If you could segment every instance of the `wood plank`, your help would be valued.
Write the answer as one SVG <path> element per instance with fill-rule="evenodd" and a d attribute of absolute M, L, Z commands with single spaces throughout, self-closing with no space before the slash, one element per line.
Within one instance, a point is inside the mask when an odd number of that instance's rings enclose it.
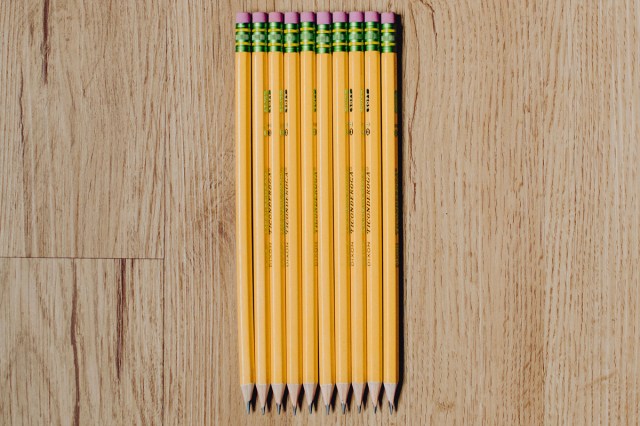
<path fill-rule="evenodd" d="M 490 423 L 522 420 L 535 421 L 542 418 L 542 340 L 543 278 L 540 227 L 543 205 L 537 194 L 542 181 L 540 141 L 534 129 L 540 118 L 539 99 L 531 82 L 540 77 L 528 68 L 541 58 L 535 44 L 540 36 L 533 7 L 507 7 L 494 2 L 489 9 L 438 2 L 404 2 L 395 9 L 403 15 L 404 50 L 403 65 L 403 145 L 405 289 L 404 328 L 404 385 L 393 421 L 432 423 Z M 224 2 L 212 10 L 199 0 L 178 4 L 169 12 L 169 99 L 177 107 L 169 122 L 169 144 L 167 154 L 167 219 L 165 388 L 167 395 L 165 422 L 274 421 L 274 410 L 264 417 L 244 417 L 236 376 L 235 281 L 233 246 L 233 183 L 230 179 L 233 151 L 232 131 L 232 68 L 232 45 L 222 36 L 232 31 L 231 13 L 236 7 Z M 385 410 L 376 417 L 369 408 L 362 416 L 348 417 L 349 421 L 368 423 L 388 416 Z M 353 3 L 347 9 L 387 9 L 386 2 Z M 301 3 L 274 2 L 274 10 L 303 9 Z M 304 416 L 304 421 L 334 423 L 336 417 Z M 259 10 L 258 2 L 246 2 L 241 9 Z M 287 416 L 285 422 L 303 421 Z M 330 4 L 319 2 L 318 11 Z M 510 55 L 500 54 L 505 45 Z"/>
<path fill-rule="evenodd" d="M 411 3 L 411 13 L 404 21 L 405 44 L 403 106 L 404 144 L 403 148 L 405 312 L 405 385 L 398 406 L 407 405 L 405 421 L 421 424 L 540 424 L 543 414 L 541 395 L 543 387 L 542 329 L 543 283 L 541 227 L 543 203 L 538 194 L 542 179 L 541 141 L 536 131 L 541 118 L 539 90 L 540 30 L 533 5 L 498 2 L 462 4 L 435 0 L 429 4 Z M 411 47 L 412 33 L 417 31 L 417 49 Z"/>
<path fill-rule="evenodd" d="M 102 260 L 0 259 L 0 424 L 133 424 L 161 422 L 163 394 L 162 381 L 162 261 Z"/>
<path fill-rule="evenodd" d="M 3 1 L 0 5 L 0 30 L 3 34 L 0 53 L 0 145 L 0 257 L 161 257 L 163 253 L 163 189 L 166 45 L 165 2 L 147 0 L 133 3 L 30 0 L 26 1 Z"/>
<path fill-rule="evenodd" d="M 546 286 L 545 336 L 545 421 L 549 424 L 637 424 L 640 420 L 640 268 L 640 145 L 640 5 L 635 1 L 597 2 L 570 1 L 553 5 L 552 14 L 546 18 L 545 57 L 546 68 L 544 147 L 545 175 L 545 221 L 544 226 Z"/>
<path fill-rule="evenodd" d="M 301 2 L 219 2 L 212 6 L 203 0 L 192 0 L 173 5 L 168 14 L 168 95 L 166 216 L 165 359 L 165 423 L 302 423 L 529 424 L 603 421 L 635 424 L 638 419 L 638 316 L 639 186 L 637 170 L 639 125 L 638 5 L 630 0 L 600 5 L 594 1 L 499 2 L 402 1 L 393 3 L 403 22 L 402 92 L 403 258 L 403 383 L 396 415 L 373 414 L 369 406 L 363 415 L 276 416 L 273 408 L 266 416 L 244 415 L 238 386 L 233 238 L 234 210 L 232 115 L 232 45 L 226 35 L 231 33 L 236 10 L 285 10 L 306 8 Z M 343 9 L 388 9 L 388 2 L 341 2 Z M 329 9 L 332 3 L 319 0 L 314 9 Z"/>
<path fill-rule="evenodd" d="M 167 64 L 169 113 L 167 123 L 166 218 L 165 271 L 165 393 L 164 422 L 168 424 L 227 424 L 238 419 L 230 409 L 236 401 L 233 385 L 239 383 L 234 374 L 236 357 L 234 243 L 235 222 L 234 218 L 232 92 L 233 67 L 230 44 L 223 42 L 232 29 L 229 2 L 222 6 L 201 1 L 175 2 L 168 11 Z"/>
<path fill-rule="evenodd" d="M 363 415 L 284 414 L 245 415 L 238 388 L 235 294 L 232 80 L 232 16 L 237 9 L 304 9 L 301 1 L 243 2 L 105 2 L 0 1 L 0 314 L 0 424 L 64 423 L 363 424 L 513 424 L 606 423 L 637 424 L 640 418 L 640 288 L 640 145 L 640 10 L 637 1 L 452 2 L 443 0 L 406 0 L 393 3 L 403 22 L 402 90 L 403 262 L 403 382 L 396 414 L 373 414 L 369 402 Z M 166 261 L 143 260 L 1 259 L 7 256 L 164 257 Z M 346 9 L 388 9 L 389 1 L 349 1 L 339 5 Z M 332 2 L 317 1 L 314 9 L 331 9 Z"/>

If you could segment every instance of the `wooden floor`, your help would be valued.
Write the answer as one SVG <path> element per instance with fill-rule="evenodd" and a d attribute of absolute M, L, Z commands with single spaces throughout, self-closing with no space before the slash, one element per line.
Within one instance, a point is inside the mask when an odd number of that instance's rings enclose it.
<path fill-rule="evenodd" d="M 0 8 L 0 424 L 173 424 L 304 423 L 487 424 L 638 424 L 640 418 L 640 2 L 636 0 L 454 1 L 450 0 L 313 2 L 315 10 L 339 8 L 393 10 L 401 15 L 403 30 L 402 74 L 403 316 L 403 382 L 396 414 L 373 413 L 369 404 L 364 414 L 299 415 L 245 415 L 238 388 L 234 256 L 233 14 L 237 11 L 304 9 L 301 1 L 140 0 L 136 1 L 2 0 Z"/>

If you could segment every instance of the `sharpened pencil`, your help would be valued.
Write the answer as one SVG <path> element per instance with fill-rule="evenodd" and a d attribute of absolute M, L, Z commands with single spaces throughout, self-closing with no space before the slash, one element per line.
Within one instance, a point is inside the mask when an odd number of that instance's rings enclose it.
<path fill-rule="evenodd" d="M 305 396 L 310 413 L 312 408 L 318 381 L 318 316 L 317 297 L 318 261 L 317 257 L 318 241 L 316 167 L 316 100 L 315 15 L 311 12 L 303 12 L 300 17 L 300 122 L 301 158 L 300 172 L 301 176 L 301 189 L 302 255 L 302 377 Z"/>
<path fill-rule="evenodd" d="M 382 190 L 383 222 L 383 382 L 390 410 L 393 410 L 399 370 L 398 358 L 399 340 L 398 296 L 399 258 L 400 209 L 398 193 L 399 186 L 398 165 L 398 104 L 397 81 L 397 62 L 395 50 L 395 15 L 391 13 L 383 13 L 381 17 L 381 116 L 382 148 L 382 173 L 383 181 Z"/>
<path fill-rule="evenodd" d="M 380 99 L 380 63 L 379 40 L 379 14 L 375 12 L 365 12 L 365 134 L 366 156 L 366 180 L 367 208 L 366 212 L 367 260 L 367 378 L 369 393 L 375 410 L 377 409 L 382 379 L 382 267 L 381 170 Z"/>
<path fill-rule="evenodd" d="M 366 257 L 365 246 L 366 242 L 365 231 L 365 148 L 364 125 L 364 45 L 363 38 L 364 16 L 363 12 L 349 12 L 349 114 L 350 156 L 350 239 L 351 273 L 350 277 L 351 291 L 351 332 L 352 380 L 353 396 L 360 411 L 367 379 L 366 370 Z"/>
<path fill-rule="evenodd" d="M 252 13 L 252 171 L 253 215 L 254 309 L 254 320 L 256 389 L 261 410 L 264 414 L 269 388 L 269 287 L 268 247 L 269 241 L 268 209 L 269 201 L 267 172 L 269 155 L 268 140 L 268 99 L 267 32 L 267 14 L 263 12 Z"/>
<path fill-rule="evenodd" d="M 320 388 L 325 407 L 328 413 L 333 392 L 335 376 L 334 349 L 334 311 L 333 202 L 332 149 L 332 77 L 331 48 L 331 13 L 320 11 L 317 15 L 316 50 L 317 76 L 317 123 L 318 199 L 319 246 L 318 289 L 319 334 L 319 376 Z"/>
<path fill-rule="evenodd" d="M 235 88 L 236 112 L 235 116 L 236 142 L 236 269 L 237 282 L 239 366 L 241 389 L 245 405 L 249 411 L 254 385 L 253 314 L 252 239 L 251 204 L 251 15 L 247 13 L 237 13 L 236 21 L 235 67 L 236 71 Z"/>
<path fill-rule="evenodd" d="M 270 108 L 269 117 L 269 171 L 268 175 L 271 198 L 270 219 L 270 259 L 271 271 L 270 288 L 271 366 L 270 375 L 271 387 L 278 412 L 282 406 L 284 393 L 286 386 L 286 349 L 285 304 L 284 211 L 283 179 L 284 175 L 284 106 L 283 79 L 283 14 L 278 12 L 270 12 L 269 16 L 268 37 L 269 99 Z"/>
<path fill-rule="evenodd" d="M 334 223 L 335 313 L 336 386 L 341 406 L 345 409 L 351 381 L 350 348 L 350 319 L 349 214 L 349 180 L 348 97 L 348 55 L 347 24 L 348 18 L 346 12 L 332 12 L 332 29 L 333 123 L 333 189 Z"/>
<path fill-rule="evenodd" d="M 300 238 L 301 234 L 300 213 L 300 132 L 299 121 L 300 103 L 299 92 L 300 84 L 299 65 L 299 15 L 295 12 L 286 12 L 284 19 L 284 131 L 285 143 L 284 196 L 284 219 L 286 287 L 286 304 L 287 388 L 292 408 L 296 411 L 301 388 L 301 351 L 302 347 L 301 334 L 301 299 Z"/>

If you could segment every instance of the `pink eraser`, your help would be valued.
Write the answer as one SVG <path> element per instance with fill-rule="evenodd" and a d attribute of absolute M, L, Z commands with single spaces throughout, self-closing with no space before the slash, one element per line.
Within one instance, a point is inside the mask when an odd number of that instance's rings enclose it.
<path fill-rule="evenodd" d="M 364 15 L 365 22 L 379 22 L 379 13 L 374 11 L 366 11 Z"/>
<path fill-rule="evenodd" d="M 316 16 L 317 18 L 317 24 L 320 25 L 327 25 L 331 24 L 332 20 L 331 19 L 331 13 L 329 12 L 317 12 Z"/>
<path fill-rule="evenodd" d="M 266 23 L 268 19 L 268 17 L 266 13 L 264 12 L 254 12 L 252 15 L 253 24 L 254 23 Z"/>
<path fill-rule="evenodd" d="M 349 12 L 349 22 L 360 22 L 360 23 L 364 21 L 364 16 L 363 12 L 357 11 L 351 11 L 353 12 Z"/>
<path fill-rule="evenodd" d="M 299 14 L 296 12 L 286 12 L 284 16 L 285 25 L 286 24 L 298 24 L 299 22 Z"/>
<path fill-rule="evenodd" d="M 395 22 L 395 14 L 391 12 L 385 12 L 381 14 L 381 23 L 384 24 L 394 24 Z"/>
<path fill-rule="evenodd" d="M 303 22 L 315 22 L 315 14 L 312 12 L 302 12 L 300 15 L 300 21 Z"/>
<path fill-rule="evenodd" d="M 348 17 L 346 13 L 342 11 L 337 11 L 333 12 L 332 17 L 334 23 L 345 23 L 348 21 Z"/>
<path fill-rule="evenodd" d="M 251 17 L 250 13 L 244 12 L 240 12 L 236 14 L 236 23 L 243 24 L 251 23 Z"/>
<path fill-rule="evenodd" d="M 283 21 L 283 14 L 280 12 L 270 12 L 269 15 L 269 22 L 272 23 L 282 23 Z"/>

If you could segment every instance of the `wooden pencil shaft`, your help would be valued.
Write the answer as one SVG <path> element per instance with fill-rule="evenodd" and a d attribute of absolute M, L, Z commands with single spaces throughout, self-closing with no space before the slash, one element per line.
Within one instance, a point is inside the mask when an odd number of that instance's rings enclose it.
<path fill-rule="evenodd" d="M 253 325 L 252 254 L 251 192 L 251 51 L 240 51 L 235 53 L 236 84 L 235 89 L 236 112 L 235 116 L 236 144 L 236 258 L 237 299 L 238 309 L 237 319 L 238 323 L 239 364 L 240 383 L 244 385 L 253 383 L 254 379 L 253 346 L 254 342 Z M 250 24 L 236 24 L 236 34 L 239 30 L 242 36 L 250 33 Z"/>
<path fill-rule="evenodd" d="M 381 162 L 380 117 L 380 54 L 378 50 L 369 48 L 365 42 L 365 135 L 366 157 L 366 220 L 367 280 L 367 382 L 381 382 L 382 378 L 382 270 L 381 211 Z M 370 31 L 375 38 L 377 27 L 365 23 L 365 41 Z"/>
<path fill-rule="evenodd" d="M 318 247 L 317 218 L 316 117 L 316 56 L 314 51 L 303 48 L 300 54 L 300 96 L 301 100 L 300 107 L 301 118 L 300 123 L 301 153 L 301 165 L 300 169 L 301 181 L 302 263 L 302 337 L 303 345 L 302 358 L 304 383 L 318 383 L 318 323 L 317 292 L 318 266 L 317 251 Z M 310 32 L 309 37 L 314 40 L 315 31 L 313 23 L 302 23 L 301 27 L 303 32 Z"/>
<path fill-rule="evenodd" d="M 399 191 L 397 132 L 397 99 L 396 54 L 392 52 L 383 52 L 381 56 L 381 100 L 382 134 L 382 172 L 383 180 L 382 195 L 383 217 L 383 354 L 383 382 L 388 383 L 397 383 L 398 377 L 399 320 L 398 315 L 399 239 L 400 226 L 398 189 Z"/>
<path fill-rule="evenodd" d="M 270 279 L 268 261 L 268 205 L 270 205 L 267 174 L 269 154 L 268 137 L 268 74 L 267 53 L 263 51 L 253 51 L 252 56 L 252 161 L 253 229 L 254 295 L 254 321 L 255 343 L 256 384 L 265 385 L 269 383 L 269 283 Z M 266 24 L 253 23 L 254 33 L 264 31 L 266 38 Z"/>
<path fill-rule="evenodd" d="M 335 375 L 334 356 L 334 285 L 333 230 L 332 125 L 332 82 L 331 53 L 316 53 L 317 71 L 317 151 L 318 173 L 318 222 L 319 244 L 318 271 L 319 352 L 319 378 L 320 384 L 333 384 Z M 318 35 L 330 34 L 330 26 L 318 25 Z M 318 52 L 324 52 L 326 48 L 317 41 Z"/>
<path fill-rule="evenodd" d="M 280 22 L 269 22 L 269 50 L 268 55 L 269 77 L 269 166 L 268 177 L 271 203 L 269 209 L 270 255 L 269 260 L 271 268 L 270 287 L 270 340 L 271 354 L 270 377 L 271 385 L 286 383 L 285 289 L 284 228 L 284 198 L 283 194 L 284 156 L 284 102 L 283 79 L 282 26 Z M 272 48 L 280 39 L 280 47 Z"/>
<path fill-rule="evenodd" d="M 364 57 L 363 48 L 349 52 L 349 105 L 350 169 L 350 223 L 349 227 L 350 237 L 351 331 L 352 381 L 356 383 L 366 383 L 366 373 L 366 255 L 365 246 L 366 242 L 365 231 L 365 160 L 364 117 Z M 361 31 L 362 23 L 354 23 L 359 25 L 353 25 L 356 29 Z"/>
<path fill-rule="evenodd" d="M 332 52 L 333 78 L 333 157 L 334 251 L 335 283 L 335 334 L 336 356 L 336 383 L 349 383 L 351 379 L 350 342 L 350 301 L 349 206 L 349 156 L 348 123 L 348 54 L 346 49 Z M 334 23 L 334 32 L 340 24 L 346 29 L 346 23 Z"/>
<path fill-rule="evenodd" d="M 285 156 L 284 179 L 284 222 L 286 286 L 286 304 L 287 376 L 288 383 L 301 384 L 301 354 L 302 350 L 301 329 L 301 270 L 300 266 L 301 234 L 300 183 L 300 95 L 299 54 L 297 50 L 298 38 L 298 24 L 285 24 L 284 82 L 284 124 Z"/>

